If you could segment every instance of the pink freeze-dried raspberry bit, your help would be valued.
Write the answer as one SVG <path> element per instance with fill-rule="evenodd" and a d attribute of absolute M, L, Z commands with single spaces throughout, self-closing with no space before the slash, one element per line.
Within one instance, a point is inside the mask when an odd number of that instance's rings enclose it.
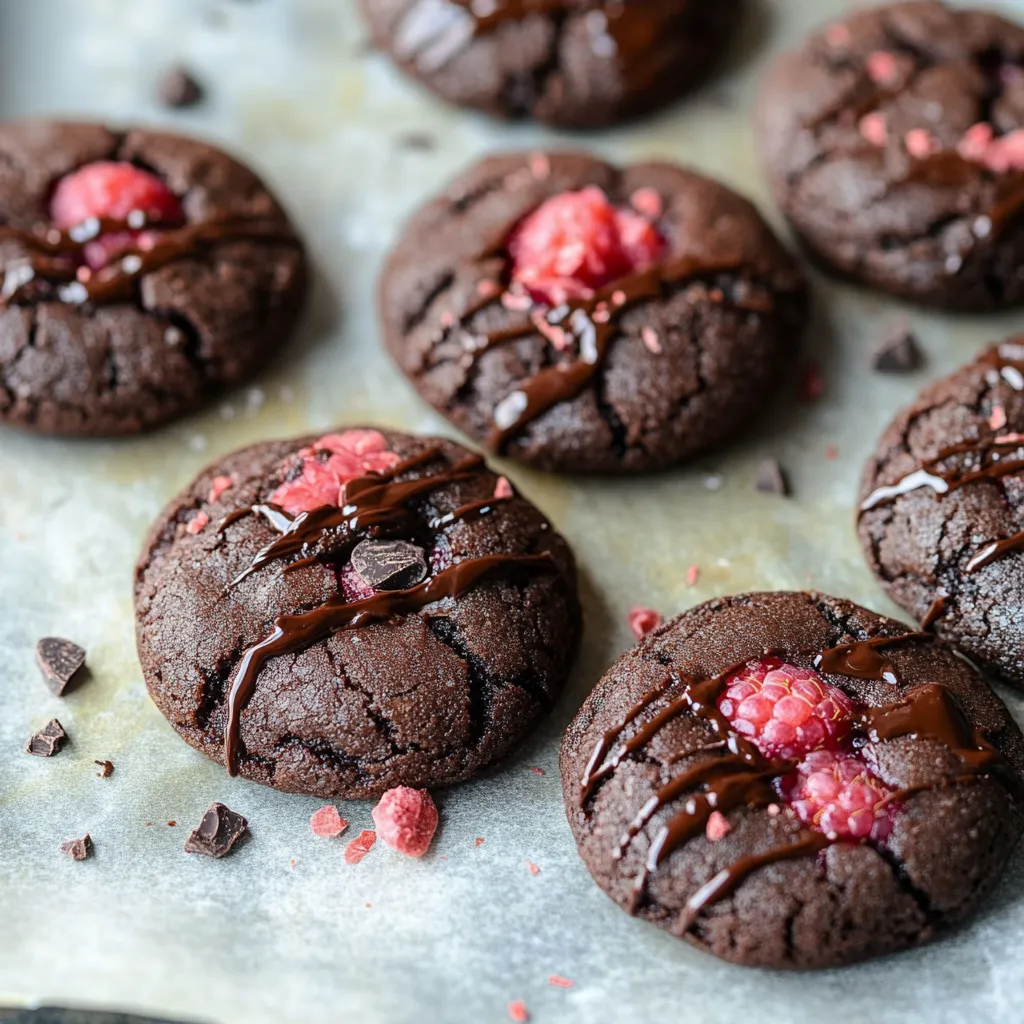
<path fill-rule="evenodd" d="M 401 786 L 387 791 L 372 812 L 378 835 L 386 844 L 399 852 L 412 857 L 421 857 L 426 853 L 438 826 L 438 811 L 428 791 Z"/>
<path fill-rule="evenodd" d="M 851 34 L 849 28 L 844 24 L 839 23 L 829 26 L 825 31 L 825 38 L 828 44 L 833 47 L 839 48 L 847 46 L 851 41 Z"/>
<path fill-rule="evenodd" d="M 530 874 L 534 876 L 538 876 L 541 871 L 540 867 L 532 861 L 527 860 L 526 863 L 527 868 Z"/>
<path fill-rule="evenodd" d="M 962 137 L 957 146 L 958 153 L 966 160 L 977 162 L 982 162 L 994 138 L 994 130 L 991 124 L 984 122 L 980 122 L 971 126 Z"/>
<path fill-rule="evenodd" d="M 635 210 L 651 221 L 658 219 L 664 213 L 664 205 L 661 196 L 653 187 L 642 187 L 633 192 L 630 198 L 631 204 Z"/>
<path fill-rule="evenodd" d="M 652 327 L 648 325 L 641 328 L 641 340 L 646 349 L 655 355 L 661 355 L 663 350 L 657 331 Z"/>
<path fill-rule="evenodd" d="M 998 431 L 1004 428 L 1007 423 L 1007 415 L 1004 407 L 1000 405 L 996 405 L 993 409 L 992 413 L 989 419 L 989 427 L 994 431 Z"/>
<path fill-rule="evenodd" d="M 720 811 L 714 810 L 711 814 L 708 819 L 706 826 L 706 837 L 711 842 L 717 842 L 724 838 L 731 830 L 732 826 Z"/>
<path fill-rule="evenodd" d="M 873 51 L 866 60 L 866 69 L 869 77 L 875 84 L 884 85 L 894 82 L 898 74 L 898 65 L 895 55 L 887 51 Z"/>
<path fill-rule="evenodd" d="M 192 535 L 197 535 L 204 530 L 209 523 L 210 519 L 207 513 L 200 511 L 190 520 L 186 527 L 186 532 Z"/>
<path fill-rule="evenodd" d="M 782 781 L 781 788 L 784 798 L 804 823 L 817 829 L 833 840 L 872 839 L 883 843 L 892 832 L 895 809 L 891 801 L 892 793 L 870 770 L 860 757 L 830 750 L 818 750 L 807 755 L 798 766 L 796 772 Z"/>
<path fill-rule="evenodd" d="M 597 289 L 631 273 L 648 268 L 664 255 L 665 243 L 651 221 L 630 209 L 617 209 L 599 188 L 590 186 L 580 191 L 564 193 L 546 201 L 520 223 L 508 241 L 508 250 L 512 260 L 512 281 L 523 284 L 537 302 L 554 306 L 570 301 L 590 299 Z"/>
<path fill-rule="evenodd" d="M 908 131 L 904 137 L 904 144 L 909 154 L 917 159 L 924 159 L 930 156 L 939 149 L 938 141 L 925 129 L 919 128 Z"/>
<path fill-rule="evenodd" d="M 334 838 L 342 834 L 348 826 L 348 821 L 342 818 L 335 805 L 327 805 L 314 812 L 310 819 L 310 826 L 314 835 L 321 838 Z"/>
<path fill-rule="evenodd" d="M 231 477 L 227 476 L 218 476 L 212 481 L 208 499 L 211 504 L 217 502 L 233 485 L 233 481 Z"/>
<path fill-rule="evenodd" d="M 851 726 L 854 708 L 852 701 L 841 690 L 824 682 L 816 672 L 785 663 L 775 657 L 749 663 L 726 679 L 724 691 L 717 706 L 736 732 L 752 741 L 766 756 L 786 758 L 799 757 L 818 749 L 835 746 L 846 737 Z"/>
<path fill-rule="evenodd" d="M 700 579 L 701 573 L 700 565 L 692 565 L 687 569 L 686 581 L 688 586 L 692 587 L 696 586 Z"/>
<path fill-rule="evenodd" d="M 884 115 L 878 112 L 871 112 L 863 116 L 858 123 L 858 131 L 863 138 L 873 145 L 880 148 L 885 146 L 888 138 L 888 127 Z"/>
<path fill-rule="evenodd" d="M 627 616 L 629 626 L 638 642 L 658 628 L 663 623 L 663 618 L 660 613 L 653 609 L 638 606 L 630 610 Z"/>
<path fill-rule="evenodd" d="M 563 976 L 555 975 L 551 975 L 548 980 L 549 985 L 559 988 L 567 989 L 572 988 L 575 984 L 573 980 Z"/>
<path fill-rule="evenodd" d="M 345 862 L 350 865 L 358 863 L 369 853 L 375 842 L 377 837 L 375 832 L 371 830 L 363 830 L 360 835 L 350 841 L 346 846 L 344 856 Z"/>
<path fill-rule="evenodd" d="M 514 497 L 514 491 L 511 484 L 507 478 L 503 476 L 498 478 L 494 492 L 493 497 L 498 500 L 506 500 Z"/>
<path fill-rule="evenodd" d="M 520 1001 L 513 1001 L 508 1004 L 508 1013 L 509 1019 L 517 1024 L 523 1024 L 529 1020 L 529 1014 L 524 1002 Z"/>
<path fill-rule="evenodd" d="M 371 430 L 351 430 L 339 435 L 333 434 L 320 438 L 314 445 L 299 452 L 302 462 L 302 472 L 298 477 L 283 484 L 273 492 L 269 500 L 294 516 L 327 505 L 341 505 L 344 501 L 344 486 L 350 481 L 368 474 L 386 472 L 401 461 L 398 455 L 387 450 L 385 438 L 379 432 Z M 330 456 L 323 461 L 323 455 Z"/>
<path fill-rule="evenodd" d="M 982 159 L 985 166 L 997 173 L 1004 173 L 1024 170 L 1024 129 L 1019 129 L 993 140 Z"/>
<path fill-rule="evenodd" d="M 80 226 L 89 221 L 104 219 L 131 222 L 137 218 L 140 230 L 148 223 L 180 223 L 185 217 L 179 198 L 156 176 L 126 162 L 98 161 L 84 166 L 61 179 L 54 190 L 50 205 L 50 216 L 57 228 L 66 231 Z M 125 230 L 110 233 L 91 240 L 84 246 L 83 255 L 88 266 L 95 270 L 107 265 L 113 258 L 136 246 L 144 250 L 152 247 L 159 238 L 158 231 Z"/>

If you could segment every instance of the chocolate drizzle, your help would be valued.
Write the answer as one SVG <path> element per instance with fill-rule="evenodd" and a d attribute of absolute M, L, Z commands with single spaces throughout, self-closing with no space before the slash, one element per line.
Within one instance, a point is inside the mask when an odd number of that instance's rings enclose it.
<path fill-rule="evenodd" d="M 970 559 L 966 565 L 965 572 L 969 574 L 977 571 L 1000 559 L 1006 554 L 1024 549 L 1024 531 L 1002 540 L 989 542 Z"/>
<path fill-rule="evenodd" d="M 414 480 L 400 481 L 396 477 L 442 458 L 441 449 L 430 448 L 400 462 L 386 472 L 357 478 L 345 484 L 345 506 L 324 506 L 293 517 L 275 505 L 257 505 L 231 513 L 220 525 L 221 531 L 251 513 L 263 516 L 282 535 L 259 551 L 248 568 L 235 579 L 232 587 L 276 561 L 299 556 L 284 571 L 315 563 L 342 564 L 359 541 L 369 537 L 394 537 L 414 531 L 418 522 L 416 514 L 405 505 L 448 484 L 476 479 L 488 470 L 480 456 L 469 456 L 446 470 Z M 254 693 L 259 674 L 272 657 L 297 653 L 341 630 L 355 629 L 395 617 L 414 614 L 446 598 L 456 599 L 497 574 L 525 576 L 558 572 L 550 554 L 534 555 L 497 554 L 464 560 L 440 571 L 418 585 L 404 590 L 378 592 L 368 598 L 350 602 L 339 594 L 312 611 L 277 617 L 270 634 L 244 652 L 229 683 L 223 757 L 230 775 L 238 774 L 241 712 Z M 462 506 L 433 524 L 435 528 L 482 513 L 504 499 L 491 499 Z"/>
<path fill-rule="evenodd" d="M 667 764 L 686 756 L 695 762 L 647 799 L 614 847 L 613 858 L 622 859 L 633 841 L 660 810 L 690 794 L 683 806 L 654 835 L 640 871 L 634 880 L 630 910 L 635 913 L 643 902 L 649 878 L 676 849 L 705 831 L 712 811 L 724 813 L 739 807 L 767 808 L 780 801 L 776 783 L 795 769 L 796 761 L 766 758 L 753 743 L 737 734 L 716 706 L 729 677 L 758 654 L 707 680 L 683 679 L 670 675 L 630 708 L 621 725 L 602 734 L 581 777 L 578 800 L 582 809 L 593 796 L 597 783 L 613 774 L 627 756 L 642 749 L 673 720 L 685 712 L 710 724 L 715 739 L 691 751 L 663 759 Z M 1007 768 L 1001 754 L 968 719 L 951 691 L 937 684 L 924 684 L 884 707 L 861 707 L 852 726 L 863 742 L 877 743 L 904 737 L 935 740 L 949 749 L 962 763 L 963 771 L 941 784 L 969 781 Z M 736 861 L 691 895 L 679 924 L 685 933 L 705 907 L 731 894 L 750 874 L 770 864 L 815 854 L 837 841 L 817 831 L 804 828 L 795 841 Z M 874 658 L 885 664 L 877 649 L 901 642 L 921 643 L 933 639 L 930 634 L 914 633 L 876 639 L 820 651 L 812 660 L 823 671 L 869 679 L 885 678 Z M 619 743 L 620 735 L 674 688 L 681 692 L 636 729 L 628 739 Z M 897 792 L 891 800 L 906 799 L 924 787 Z"/>
<path fill-rule="evenodd" d="M 4 266 L 0 303 L 9 304 L 55 293 L 60 300 L 72 304 L 104 304 L 128 300 L 133 296 L 140 278 L 174 262 L 196 256 L 217 245 L 243 241 L 297 244 L 294 236 L 282 222 L 265 218 L 239 217 L 208 221 L 165 229 L 160 224 L 131 216 L 124 221 L 92 219 L 66 232 L 51 229 L 42 234 L 0 224 L 0 241 L 15 240 L 31 253 L 25 258 L 8 260 Z M 134 247 L 120 254 L 104 267 L 93 272 L 83 265 L 82 253 L 85 245 L 105 234 L 137 231 L 147 227 L 161 232 L 149 248 Z"/>
<path fill-rule="evenodd" d="M 899 679 L 893 664 L 879 652 L 883 649 L 909 642 L 929 642 L 934 639 L 932 634 L 923 632 L 891 637 L 876 637 L 843 645 L 821 652 L 814 660 L 814 667 L 819 671 L 864 680 L 876 680 L 898 685 Z"/>

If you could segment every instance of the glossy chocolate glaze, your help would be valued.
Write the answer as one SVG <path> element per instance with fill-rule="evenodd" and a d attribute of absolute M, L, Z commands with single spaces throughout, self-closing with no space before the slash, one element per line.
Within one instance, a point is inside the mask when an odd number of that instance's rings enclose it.
<path fill-rule="evenodd" d="M 923 632 L 896 637 L 877 637 L 844 645 L 821 652 L 815 659 L 814 666 L 818 671 L 865 680 L 885 681 L 896 686 L 899 681 L 895 668 L 880 652 L 886 648 L 914 641 L 927 642 L 935 638 L 929 633 Z"/>

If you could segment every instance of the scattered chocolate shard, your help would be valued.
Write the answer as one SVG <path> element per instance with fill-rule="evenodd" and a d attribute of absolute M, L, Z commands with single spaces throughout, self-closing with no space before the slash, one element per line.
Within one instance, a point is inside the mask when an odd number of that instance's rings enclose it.
<path fill-rule="evenodd" d="M 901 322 L 889 326 L 876 348 L 873 357 L 873 367 L 876 371 L 888 373 L 908 373 L 919 369 L 924 360 L 915 335 L 907 323 Z"/>
<path fill-rule="evenodd" d="M 399 540 L 364 540 L 353 549 L 351 560 L 353 567 L 362 579 L 375 590 L 390 591 L 409 589 L 422 581 L 427 574 L 426 556 L 422 549 L 408 542 Z"/>
<path fill-rule="evenodd" d="M 70 640 L 58 637 L 43 637 L 36 643 L 36 653 L 37 663 L 47 684 L 56 695 L 62 696 L 77 678 L 84 667 L 86 656 L 85 650 Z"/>
<path fill-rule="evenodd" d="M 98 777 L 105 778 L 110 777 L 114 772 L 114 766 L 112 762 L 108 760 L 96 760 L 94 763 L 102 768 L 97 774 Z"/>
<path fill-rule="evenodd" d="M 204 90 L 201 84 L 185 69 L 181 67 L 172 67 L 165 72 L 159 83 L 158 92 L 160 100 L 165 106 L 175 109 L 182 109 L 194 106 L 201 102 L 204 96 Z"/>
<path fill-rule="evenodd" d="M 221 803 L 215 801 L 204 815 L 200 825 L 189 836 L 184 848 L 187 853 L 196 853 L 218 859 L 228 854 L 247 832 L 247 820 Z"/>
<path fill-rule="evenodd" d="M 93 846 L 91 837 L 88 833 L 82 838 L 72 839 L 61 844 L 60 851 L 77 861 L 83 861 L 91 855 L 93 850 Z"/>
<path fill-rule="evenodd" d="M 774 459 L 766 459 L 758 465 L 755 478 L 755 487 L 758 492 L 783 496 L 789 496 L 791 491 L 787 475 L 780 463 Z"/>
<path fill-rule="evenodd" d="M 39 757 L 50 757 L 59 752 L 67 738 L 67 734 L 57 719 L 53 719 L 45 726 L 33 735 L 26 744 L 26 752 Z"/>

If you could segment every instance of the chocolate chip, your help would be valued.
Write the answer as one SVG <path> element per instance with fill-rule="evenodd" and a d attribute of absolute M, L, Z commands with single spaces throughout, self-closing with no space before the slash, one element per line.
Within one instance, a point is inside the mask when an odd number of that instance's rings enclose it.
<path fill-rule="evenodd" d="M 67 738 L 66 732 L 57 720 L 53 719 L 45 727 L 34 734 L 26 744 L 26 752 L 39 757 L 50 757 L 59 752 Z"/>
<path fill-rule="evenodd" d="M 908 373 L 919 369 L 923 362 L 923 358 L 915 336 L 908 324 L 900 322 L 889 326 L 876 347 L 873 358 L 873 367 L 876 371 L 892 373 Z"/>
<path fill-rule="evenodd" d="M 114 764 L 108 760 L 103 761 L 97 760 L 93 763 L 101 767 L 101 771 L 97 773 L 97 777 L 105 778 L 110 777 L 114 771 Z"/>
<path fill-rule="evenodd" d="M 180 67 L 175 67 L 166 71 L 159 84 L 158 92 L 161 102 L 168 107 L 179 109 L 195 106 L 203 99 L 204 93 L 203 87 L 188 71 Z"/>
<path fill-rule="evenodd" d="M 91 854 L 93 850 L 93 846 L 90 835 L 88 833 L 82 838 L 70 840 L 62 843 L 60 848 L 63 853 L 77 861 L 82 861 L 88 858 Z"/>
<path fill-rule="evenodd" d="M 228 854 L 247 832 L 247 820 L 221 803 L 215 802 L 207 811 L 197 829 L 193 831 L 186 843 L 184 848 L 187 853 L 196 853 L 218 859 Z"/>
<path fill-rule="evenodd" d="M 783 496 L 789 496 L 791 492 L 787 474 L 779 462 L 774 459 L 766 459 L 760 463 L 757 469 L 755 479 L 755 487 L 758 492 Z"/>
<path fill-rule="evenodd" d="M 86 651 L 70 640 L 57 637 L 44 637 L 37 642 L 36 649 L 37 662 L 47 684 L 58 696 L 62 696 L 85 664 Z"/>
<path fill-rule="evenodd" d="M 367 584 L 377 590 L 391 591 L 412 588 L 427 575 L 427 564 L 424 551 L 415 545 L 401 540 L 364 540 L 352 551 L 352 566 Z"/>
<path fill-rule="evenodd" d="M 406 150 L 427 151 L 433 150 L 437 146 L 436 138 L 432 135 L 426 132 L 416 131 L 410 131 L 398 136 L 396 142 L 398 147 Z"/>

